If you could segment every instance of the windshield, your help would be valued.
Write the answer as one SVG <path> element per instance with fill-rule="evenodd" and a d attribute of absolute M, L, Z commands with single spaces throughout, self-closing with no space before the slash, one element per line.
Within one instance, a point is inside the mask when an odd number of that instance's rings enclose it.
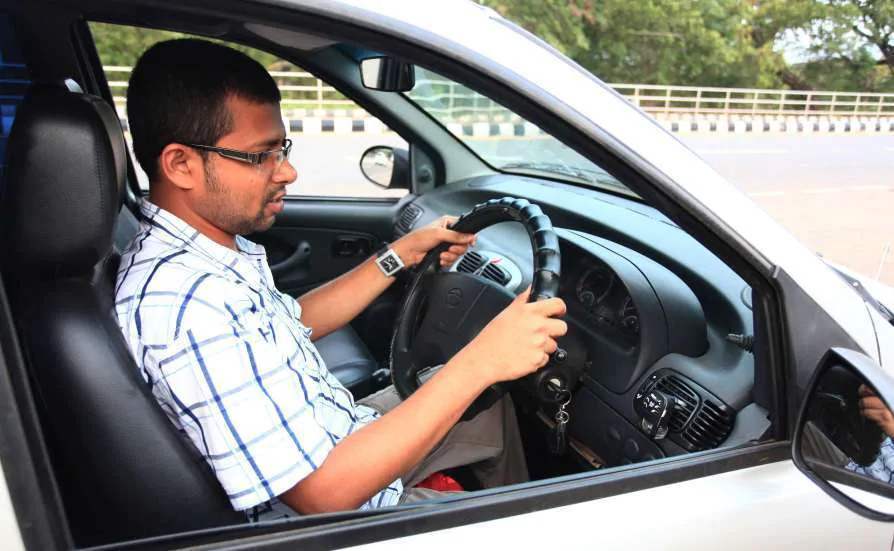
<path fill-rule="evenodd" d="M 577 153 L 517 114 L 491 99 L 469 88 L 421 67 L 415 66 L 415 87 L 405 96 L 438 121 L 487 163 L 499 170 L 512 173 L 545 176 L 623 193 L 632 196 L 637 195 L 603 169 Z"/>

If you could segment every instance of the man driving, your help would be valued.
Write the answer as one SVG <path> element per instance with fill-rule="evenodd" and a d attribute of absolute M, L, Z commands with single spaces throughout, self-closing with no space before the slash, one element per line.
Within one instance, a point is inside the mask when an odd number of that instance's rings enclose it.
<path fill-rule="evenodd" d="M 265 512 L 298 514 L 386 506 L 438 495 L 414 485 L 439 470 L 468 464 L 485 487 L 525 481 L 528 474 L 509 396 L 471 420 L 456 422 L 481 392 L 494 383 L 516 379 L 544 366 L 568 327 L 559 319 L 566 307 L 558 298 L 528 304 L 525 291 L 414 393 L 401 402 L 392 386 L 357 403 L 327 368 L 312 342 L 350 322 L 395 280 L 372 259 L 296 300 L 276 290 L 263 248 L 241 236 L 269 229 L 284 206 L 285 186 L 297 179 L 279 108 L 280 94 L 274 81 L 261 65 L 238 51 L 206 41 L 187 39 L 159 43 L 146 51 L 135 66 L 129 83 L 127 108 L 135 155 L 150 180 L 149 198 L 141 203 L 141 229 L 122 256 L 116 287 L 116 312 L 129 347 L 160 406 L 203 456 L 228 495 L 232 506 L 256 520 Z M 417 263 L 442 241 L 452 244 L 440 257 L 441 265 L 450 265 L 474 242 L 474 236 L 448 230 L 449 217 L 395 240 L 389 247 L 406 266 Z"/>

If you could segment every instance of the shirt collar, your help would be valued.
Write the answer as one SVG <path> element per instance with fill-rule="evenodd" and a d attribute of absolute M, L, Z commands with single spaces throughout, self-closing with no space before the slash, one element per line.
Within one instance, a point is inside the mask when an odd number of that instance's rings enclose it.
<path fill-rule="evenodd" d="M 226 268 L 233 269 L 248 262 L 253 268 L 249 271 L 242 269 L 237 272 L 250 284 L 260 285 L 267 279 L 263 273 L 263 266 L 266 266 L 266 255 L 264 247 L 240 236 L 236 236 L 235 241 L 236 250 L 217 243 L 175 215 L 156 205 L 147 199 L 142 199 L 140 203 L 141 223 L 147 225 L 149 230 L 155 237 L 171 246 L 188 249 Z"/>

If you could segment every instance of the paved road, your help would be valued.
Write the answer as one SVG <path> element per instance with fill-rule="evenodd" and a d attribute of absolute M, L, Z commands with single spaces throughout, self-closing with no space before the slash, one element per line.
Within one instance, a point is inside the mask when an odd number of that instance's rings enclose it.
<path fill-rule="evenodd" d="M 894 136 L 848 135 L 775 136 L 771 135 L 681 135 L 681 139 L 810 247 L 830 259 L 894 286 L 894 207 Z M 360 175 L 358 161 L 363 151 L 372 145 L 401 143 L 397 136 L 345 135 L 338 136 L 296 137 L 292 157 L 299 171 L 299 180 L 289 191 L 298 194 L 309 194 L 386 196 L 395 192 L 376 188 Z M 482 147 L 497 147 L 494 141 L 482 143 Z"/>
<path fill-rule="evenodd" d="M 894 136 L 788 136 L 720 137 L 692 136 L 682 138 L 686 143 L 811 248 L 833 261 L 894 286 L 894 204 Z"/>

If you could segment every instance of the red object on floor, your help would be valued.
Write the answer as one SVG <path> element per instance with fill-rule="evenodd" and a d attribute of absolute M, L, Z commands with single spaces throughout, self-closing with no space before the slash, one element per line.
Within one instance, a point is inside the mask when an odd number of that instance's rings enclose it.
<path fill-rule="evenodd" d="M 418 488 L 426 488 L 438 491 L 447 492 L 458 492 L 463 491 L 462 487 L 456 480 L 449 476 L 440 472 L 436 472 L 414 486 Z"/>

